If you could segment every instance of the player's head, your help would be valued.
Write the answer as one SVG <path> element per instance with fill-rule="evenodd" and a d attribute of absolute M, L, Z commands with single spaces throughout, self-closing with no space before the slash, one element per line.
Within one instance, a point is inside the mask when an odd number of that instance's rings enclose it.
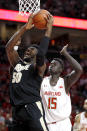
<path fill-rule="evenodd" d="M 24 60 L 26 60 L 28 62 L 32 61 L 36 56 L 38 51 L 39 46 L 35 44 L 31 45 L 26 49 L 26 50 L 24 54 Z"/>
<path fill-rule="evenodd" d="M 87 98 L 84 102 L 84 105 L 83 106 L 86 111 L 87 111 Z"/>
<path fill-rule="evenodd" d="M 54 58 L 51 62 L 49 67 L 49 71 L 51 75 L 61 74 L 64 68 L 64 64 L 62 60 L 58 58 Z"/>

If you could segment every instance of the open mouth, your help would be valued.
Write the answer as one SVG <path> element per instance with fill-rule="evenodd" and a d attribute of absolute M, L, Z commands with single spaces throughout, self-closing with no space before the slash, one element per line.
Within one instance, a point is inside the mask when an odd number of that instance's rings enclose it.
<path fill-rule="evenodd" d="M 24 61 L 29 62 L 31 61 L 31 58 L 27 57 L 26 58 L 25 56 Z"/>
<path fill-rule="evenodd" d="M 50 67 L 50 71 L 54 71 L 55 70 L 54 67 Z"/>
<path fill-rule="evenodd" d="M 32 54 L 27 54 L 26 53 L 25 58 L 29 57 L 30 59 L 31 55 Z"/>

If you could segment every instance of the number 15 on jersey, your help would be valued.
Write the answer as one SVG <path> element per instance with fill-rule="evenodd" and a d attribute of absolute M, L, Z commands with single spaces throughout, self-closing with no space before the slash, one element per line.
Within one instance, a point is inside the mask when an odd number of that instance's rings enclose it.
<path fill-rule="evenodd" d="M 56 109 L 57 107 L 57 98 L 55 97 L 49 97 L 48 100 L 48 109 Z"/>

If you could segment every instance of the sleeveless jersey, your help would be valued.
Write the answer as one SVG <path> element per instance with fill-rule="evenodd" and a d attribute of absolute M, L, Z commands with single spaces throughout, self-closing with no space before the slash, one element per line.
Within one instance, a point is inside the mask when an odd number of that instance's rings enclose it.
<path fill-rule="evenodd" d="M 35 70 L 34 67 L 34 65 L 28 64 L 26 62 L 20 61 L 19 62 L 15 67 L 11 73 L 10 86 L 10 99 L 11 103 L 13 106 L 18 105 L 22 105 L 34 102 L 39 101 L 41 100 L 40 93 L 40 88 L 42 80 L 42 79 Z"/>
<path fill-rule="evenodd" d="M 45 112 L 46 121 L 48 124 L 53 122 L 57 122 L 65 119 L 69 117 L 71 113 L 71 104 L 70 95 L 68 94 L 66 94 L 64 82 L 64 79 L 60 77 L 56 85 L 57 86 L 51 86 L 50 83 L 50 76 L 45 78 L 44 78 L 41 86 L 41 90 L 40 92 L 42 99 L 43 104 Z"/>
<path fill-rule="evenodd" d="M 81 127 L 83 127 L 85 128 L 81 131 L 87 131 L 87 118 L 85 116 L 85 112 L 82 112 L 80 116 L 80 121 Z"/>

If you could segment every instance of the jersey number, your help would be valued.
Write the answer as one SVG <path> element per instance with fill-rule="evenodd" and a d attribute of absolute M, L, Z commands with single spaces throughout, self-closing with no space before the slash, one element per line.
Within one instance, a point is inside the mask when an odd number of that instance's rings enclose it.
<path fill-rule="evenodd" d="M 52 97 L 54 98 L 49 98 L 48 101 L 48 109 L 56 109 L 57 105 L 56 100 L 57 102 L 57 98 L 56 98 Z"/>
<path fill-rule="evenodd" d="M 13 75 L 12 83 L 19 83 L 21 81 L 22 73 L 20 72 L 16 73 L 18 72 L 14 72 Z"/>

